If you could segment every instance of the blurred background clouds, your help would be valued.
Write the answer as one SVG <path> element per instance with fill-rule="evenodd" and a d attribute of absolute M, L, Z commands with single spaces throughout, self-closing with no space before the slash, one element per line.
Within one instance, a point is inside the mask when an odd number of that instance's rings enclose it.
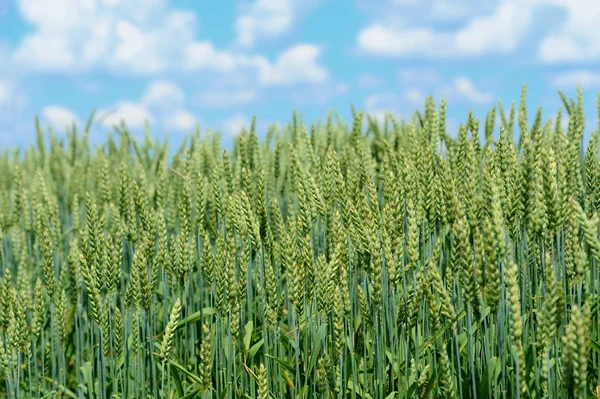
<path fill-rule="evenodd" d="M 255 0 L 202 2 L 191 0 L 0 0 L 0 145 L 26 145 L 33 141 L 35 116 L 60 135 L 73 121 L 84 124 L 94 106 L 100 119 L 93 127 L 98 138 L 123 118 L 133 131 L 140 131 L 148 120 L 156 137 L 167 133 L 173 142 L 199 127 L 223 132 L 224 144 L 250 123 L 253 114 L 258 118 L 259 135 L 271 122 L 286 123 L 296 108 L 308 122 L 324 118 L 330 108 L 349 121 L 351 104 L 380 119 L 387 111 L 408 119 L 416 109 L 423 108 L 426 96 L 432 93 L 438 105 L 443 96 L 448 102 L 448 127 L 455 130 L 471 109 L 480 118 L 500 99 L 508 109 L 512 101 L 518 102 L 522 83 L 528 84 L 528 105 L 533 108 L 542 105 L 545 119 L 554 115 L 560 106 L 559 89 L 574 97 L 577 84 L 583 84 L 588 129 L 597 127 L 596 96 L 600 86 L 600 37 L 595 26 L 600 17 L 600 2 L 584 0 Z"/>

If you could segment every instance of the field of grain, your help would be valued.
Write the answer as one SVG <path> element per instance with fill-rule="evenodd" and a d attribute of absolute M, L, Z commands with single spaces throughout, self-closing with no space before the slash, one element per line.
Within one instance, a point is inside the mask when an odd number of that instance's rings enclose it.
<path fill-rule="evenodd" d="M 350 126 L 330 116 L 324 123 L 306 124 L 295 113 L 289 125 L 263 133 L 252 127 L 238 136 L 227 152 L 216 133 L 194 133 L 176 150 L 150 136 L 136 138 L 121 124 L 101 147 L 89 145 L 89 126 L 60 135 L 38 129 L 38 143 L 20 152 L 2 148 L 0 163 L 0 398 L 349 398 L 353 399 L 490 398 L 593 398 L 600 381 L 600 237 L 600 158 L 600 126 L 585 126 L 580 88 L 576 100 L 562 96 L 563 107 L 550 118 L 526 111 L 524 85 L 519 105 L 493 107 L 482 123 L 470 113 L 457 132 L 446 129 L 444 100 L 437 106 L 429 96 L 424 110 L 402 124 L 390 115 L 380 125 L 356 110 Z"/>

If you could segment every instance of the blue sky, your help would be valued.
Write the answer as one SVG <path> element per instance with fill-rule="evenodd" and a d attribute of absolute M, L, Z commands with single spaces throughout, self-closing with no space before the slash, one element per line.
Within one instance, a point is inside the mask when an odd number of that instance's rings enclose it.
<path fill-rule="evenodd" d="M 84 123 L 93 107 L 99 108 L 92 139 L 102 141 L 111 125 L 123 118 L 133 131 L 140 131 L 148 118 L 154 135 L 161 138 L 166 132 L 175 143 L 199 123 L 201 128 L 222 132 L 225 144 L 256 115 L 260 134 L 271 123 L 288 123 L 295 108 L 307 122 L 325 118 L 329 109 L 335 110 L 350 123 L 350 104 L 380 118 L 388 111 L 408 119 L 416 109 L 423 109 L 426 95 L 433 94 L 438 104 L 443 95 L 448 101 L 448 124 L 452 134 L 472 109 L 481 118 L 500 99 L 508 109 L 512 101 L 518 102 L 522 83 L 527 83 L 530 122 L 538 105 L 542 105 L 545 119 L 554 115 L 560 105 L 559 89 L 574 97 L 578 83 L 583 84 L 588 132 L 597 127 L 596 96 L 600 88 L 600 36 L 596 27 L 600 16 L 600 2 L 589 0 L 235 0 L 208 1 L 188 0 L 0 0 L 0 146 L 27 145 L 34 141 L 34 115 L 60 135 L 73 120 Z"/>

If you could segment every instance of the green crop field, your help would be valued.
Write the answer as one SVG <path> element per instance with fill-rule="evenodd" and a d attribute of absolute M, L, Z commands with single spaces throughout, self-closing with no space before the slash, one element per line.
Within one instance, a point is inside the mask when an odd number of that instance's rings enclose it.
<path fill-rule="evenodd" d="M 575 100 L 560 94 L 563 106 L 549 118 L 525 109 L 526 87 L 508 110 L 498 103 L 481 123 L 471 112 L 457 131 L 446 131 L 446 101 L 436 105 L 431 96 L 410 121 L 399 121 L 389 114 L 382 125 L 355 109 L 350 125 L 329 116 L 325 122 L 306 125 L 295 113 L 287 126 L 257 133 L 254 122 L 225 151 L 217 134 L 191 134 L 178 149 L 150 136 L 136 138 L 122 123 L 101 146 L 90 146 L 88 127 L 58 135 L 38 129 L 38 142 L 22 151 L 2 148 L 0 162 L 0 398 L 349 398 L 353 399 L 492 398 L 594 398 L 600 381 L 600 217 L 600 126 L 584 126 L 581 87 Z"/>

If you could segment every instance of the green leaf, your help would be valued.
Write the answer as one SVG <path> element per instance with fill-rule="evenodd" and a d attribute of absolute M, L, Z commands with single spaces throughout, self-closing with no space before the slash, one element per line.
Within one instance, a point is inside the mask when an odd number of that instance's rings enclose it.
<path fill-rule="evenodd" d="M 77 399 L 77 395 L 72 391 L 67 388 L 63 385 L 54 380 L 49 377 L 45 377 L 46 381 L 50 382 L 52 384 L 57 387 L 59 391 L 64 393 L 68 396 L 74 399 Z"/>
<path fill-rule="evenodd" d="M 176 330 L 182 328 L 186 325 L 195 323 L 201 320 L 202 318 L 213 315 L 217 312 L 213 307 L 208 307 L 200 311 L 194 313 L 179 321 L 176 326 Z"/>
<path fill-rule="evenodd" d="M 354 381 L 349 381 L 347 385 L 348 389 L 355 392 L 358 395 L 364 398 L 369 399 L 374 399 L 367 393 L 363 392 L 362 388 L 359 386 L 355 386 L 353 382 Z"/>
<path fill-rule="evenodd" d="M 184 392 L 182 383 L 178 372 L 176 367 L 172 364 L 170 364 L 170 368 L 169 366 L 171 376 L 173 377 L 178 394 L 180 397 L 183 396 Z"/>
<path fill-rule="evenodd" d="M 317 335 L 318 335 L 314 352 L 311 352 L 311 360 L 309 364 L 307 371 L 307 375 L 309 375 L 317 363 L 318 357 L 322 343 L 326 335 L 327 331 L 327 324 L 322 324 L 319 328 Z"/>
<path fill-rule="evenodd" d="M 244 345 L 244 351 L 245 355 L 247 355 L 249 350 L 252 336 L 253 328 L 253 321 L 251 320 L 246 323 L 244 330 L 245 331 L 243 339 Z"/>
<path fill-rule="evenodd" d="M 94 397 L 94 384 L 92 374 L 92 366 L 91 362 L 87 362 L 82 366 L 80 368 L 81 372 L 83 376 L 83 380 L 84 380 L 86 384 L 88 397 L 91 399 Z"/>
<path fill-rule="evenodd" d="M 202 383 L 202 381 L 200 377 L 194 374 L 189 371 L 183 366 L 173 361 L 169 361 L 170 365 L 180 371 L 189 376 L 190 378 L 198 383 Z"/>
<path fill-rule="evenodd" d="M 252 346 L 249 350 L 247 359 L 249 359 L 251 360 L 255 355 L 263 344 L 264 343 L 264 339 L 261 339 L 261 340 Z"/>
<path fill-rule="evenodd" d="M 180 399 L 191 399 L 196 397 L 196 396 L 204 391 L 204 388 L 198 388 L 190 392 L 184 396 L 181 396 Z"/>
<path fill-rule="evenodd" d="M 291 365 L 287 364 L 286 362 L 271 355 L 267 354 L 265 354 L 265 356 L 274 360 L 279 364 L 285 369 L 290 372 L 290 373 L 295 374 L 296 372 L 295 368 Z"/>

